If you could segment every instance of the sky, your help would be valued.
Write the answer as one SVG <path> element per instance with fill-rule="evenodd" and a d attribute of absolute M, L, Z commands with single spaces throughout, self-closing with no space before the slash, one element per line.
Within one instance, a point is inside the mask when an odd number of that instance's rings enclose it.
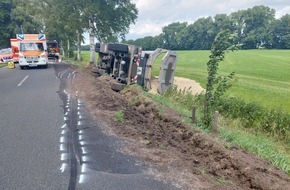
<path fill-rule="evenodd" d="M 287 13 L 290 14 L 290 0 L 131 0 L 136 6 L 138 10 L 138 18 L 135 24 L 130 25 L 129 33 L 125 36 L 127 40 L 133 39 L 134 40 L 148 36 L 154 36 L 159 35 L 162 31 L 162 27 L 166 26 L 174 22 L 187 22 L 190 24 L 195 22 L 199 18 L 211 16 L 213 17 L 217 14 L 229 14 L 236 11 L 241 10 L 245 10 L 252 7 L 262 5 L 267 6 L 275 10 L 276 10 L 276 18 L 279 18 Z M 85 33 L 85 44 L 89 44 L 89 40 L 88 33 Z"/>
<path fill-rule="evenodd" d="M 138 17 L 136 23 L 131 25 L 129 32 L 126 36 L 126 40 L 133 39 L 142 38 L 146 36 L 154 36 L 159 35 L 162 31 L 162 27 L 166 26 L 174 22 L 187 22 L 190 24 L 197 20 L 199 18 L 210 16 L 214 16 L 217 14 L 229 14 L 236 11 L 241 10 L 245 10 L 259 5 L 263 5 L 267 6 L 276 10 L 276 18 L 279 18 L 287 13 L 290 14 L 290 0 L 131 0 L 131 2 L 135 3 L 139 12 Z"/>

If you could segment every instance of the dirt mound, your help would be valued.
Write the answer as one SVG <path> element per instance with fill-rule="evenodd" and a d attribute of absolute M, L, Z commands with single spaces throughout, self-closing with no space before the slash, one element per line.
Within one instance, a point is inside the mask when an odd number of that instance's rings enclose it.
<path fill-rule="evenodd" d="M 289 176 L 282 171 L 275 168 L 268 162 L 237 147 L 227 148 L 213 136 L 209 136 L 197 131 L 194 131 L 188 126 L 179 120 L 179 115 L 173 110 L 158 104 L 142 94 L 138 88 L 130 88 L 120 93 L 115 92 L 111 90 L 110 85 L 112 81 L 110 77 L 104 77 L 94 78 L 89 71 L 79 71 L 78 77 L 75 80 L 75 87 L 78 91 L 81 99 L 85 100 L 87 105 L 93 116 L 109 124 L 110 129 L 105 129 L 127 140 L 130 145 L 122 150 L 128 153 L 136 155 L 142 158 L 153 166 L 148 172 L 154 174 L 157 178 L 168 181 L 173 181 L 176 185 L 182 189 L 281 189 L 285 190 L 290 189 L 290 185 Z M 118 122 L 114 113 L 122 109 L 124 121 L 123 123 Z"/>
<path fill-rule="evenodd" d="M 184 90 L 188 92 L 191 92 L 193 95 L 198 94 L 205 92 L 205 89 L 201 87 L 200 83 L 197 83 L 196 81 L 180 77 L 174 77 L 174 81 L 173 85 L 176 85 L 179 91 L 180 90 Z M 156 77 L 152 79 L 151 84 L 152 89 L 148 92 L 155 94 L 159 93 L 157 91 L 158 82 L 160 81 Z"/>

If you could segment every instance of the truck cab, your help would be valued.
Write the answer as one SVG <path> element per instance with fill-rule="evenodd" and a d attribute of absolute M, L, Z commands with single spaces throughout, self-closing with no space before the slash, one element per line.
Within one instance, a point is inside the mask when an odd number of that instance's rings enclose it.
<path fill-rule="evenodd" d="M 47 41 L 47 45 L 48 57 L 50 59 L 57 59 L 57 60 L 59 59 L 60 51 L 59 45 L 57 41 Z"/>

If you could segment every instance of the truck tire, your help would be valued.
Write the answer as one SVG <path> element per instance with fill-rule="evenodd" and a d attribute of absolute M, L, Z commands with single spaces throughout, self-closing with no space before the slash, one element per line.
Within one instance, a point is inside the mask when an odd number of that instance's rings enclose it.
<path fill-rule="evenodd" d="M 108 45 L 108 49 L 115 52 L 128 53 L 128 45 L 124 44 L 116 43 L 109 43 Z"/>
<path fill-rule="evenodd" d="M 111 85 L 111 89 L 117 92 L 118 92 L 124 89 L 126 85 L 126 84 L 119 83 L 117 82 L 113 82 Z"/>

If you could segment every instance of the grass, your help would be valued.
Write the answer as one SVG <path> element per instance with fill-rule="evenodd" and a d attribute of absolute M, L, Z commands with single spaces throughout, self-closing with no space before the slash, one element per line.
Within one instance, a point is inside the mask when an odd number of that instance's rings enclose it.
<path fill-rule="evenodd" d="M 251 152 L 271 162 L 275 166 L 290 174 L 290 157 L 289 146 L 282 142 L 276 140 L 267 136 L 261 132 L 255 132 L 254 135 L 252 130 L 248 130 L 242 127 L 241 126 L 238 121 L 227 119 L 221 117 L 219 124 L 219 134 L 222 139 L 226 140 L 225 146 L 229 148 L 234 144 L 238 145 L 247 151 Z M 183 104 L 177 101 L 172 101 L 172 96 L 163 96 L 155 95 L 145 92 L 145 94 L 153 99 L 158 102 L 175 110 L 183 116 L 182 120 L 187 123 L 191 125 L 194 129 L 198 129 L 203 132 L 208 133 L 209 129 L 204 128 L 200 123 L 201 119 L 201 113 L 199 113 L 200 110 L 198 109 L 196 114 L 197 122 L 193 124 L 190 119 L 191 115 L 191 110 Z M 221 183 L 223 183 L 226 181 L 221 180 L 217 180 Z"/>
<path fill-rule="evenodd" d="M 123 123 L 124 121 L 124 111 L 123 110 L 119 110 L 115 112 L 115 117 L 118 122 L 119 123 Z"/>
<path fill-rule="evenodd" d="M 275 166 L 281 169 L 287 173 L 290 174 L 290 154 L 286 147 L 277 142 L 275 142 L 262 134 L 254 135 L 244 130 L 239 129 L 237 128 L 233 128 L 226 125 L 225 125 L 220 129 L 219 133 L 225 140 L 232 143 L 244 148 L 247 151 L 252 152 L 268 160 Z"/>
<path fill-rule="evenodd" d="M 7 65 L 7 63 L 0 63 L 0 68 L 6 67 Z"/>
<path fill-rule="evenodd" d="M 238 50 L 240 51 L 226 53 L 226 59 L 220 63 L 219 72 L 220 75 L 226 75 L 235 71 L 237 80 L 233 87 L 229 90 L 227 95 L 241 98 L 247 102 L 256 102 L 262 104 L 263 106 L 275 109 L 281 109 L 290 113 L 290 50 Z M 187 78 L 197 81 L 205 88 L 207 76 L 207 63 L 209 59 L 208 57 L 210 53 L 209 51 L 177 51 L 178 57 L 175 76 Z M 154 65 L 153 70 L 153 76 L 159 76 L 159 70 L 162 56 L 159 56 Z"/>

